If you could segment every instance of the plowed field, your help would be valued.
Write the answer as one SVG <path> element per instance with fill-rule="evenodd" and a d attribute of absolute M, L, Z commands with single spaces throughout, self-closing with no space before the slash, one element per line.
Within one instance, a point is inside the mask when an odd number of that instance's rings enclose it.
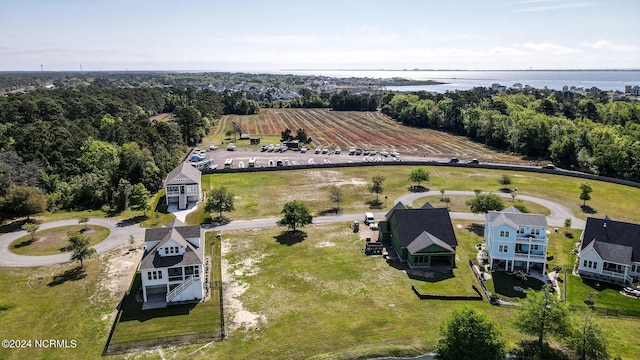
<path fill-rule="evenodd" d="M 461 136 L 457 136 L 429 129 L 421 129 L 409 127 L 399 124 L 380 112 L 341 112 L 328 109 L 261 109 L 260 114 L 247 116 L 229 115 L 224 116 L 215 124 L 213 136 L 220 139 L 224 132 L 231 129 L 231 121 L 237 121 L 241 123 L 245 132 L 249 133 L 252 137 L 269 136 L 278 136 L 287 128 L 291 129 L 294 136 L 297 128 L 303 128 L 313 140 L 311 146 L 330 147 L 340 146 L 345 152 L 352 146 L 363 148 L 374 147 L 379 150 L 384 149 L 390 150 L 394 149 L 404 155 L 412 156 L 476 158 L 484 160 L 511 162 L 523 162 L 520 158 L 499 152 Z"/>

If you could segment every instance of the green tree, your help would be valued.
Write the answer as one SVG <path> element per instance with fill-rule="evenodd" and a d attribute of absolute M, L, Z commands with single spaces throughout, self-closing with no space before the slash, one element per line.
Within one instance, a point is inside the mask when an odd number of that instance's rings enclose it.
<path fill-rule="evenodd" d="M 295 139 L 299 140 L 300 143 L 307 144 L 307 145 L 311 143 L 312 142 L 312 138 L 307 136 L 307 134 L 305 130 L 301 128 L 299 128 L 296 133 Z"/>
<path fill-rule="evenodd" d="M 514 324 L 523 333 L 537 337 L 537 343 L 539 352 L 543 350 L 543 342 L 545 338 L 550 335 L 561 336 L 566 335 L 570 329 L 570 324 L 567 306 L 559 300 L 549 290 L 548 286 L 544 285 L 541 291 L 535 292 L 528 292 L 526 298 L 521 301 L 521 305 L 516 314 Z"/>
<path fill-rule="evenodd" d="M 572 223 L 572 219 L 568 217 L 564 221 L 564 226 L 567 232 L 568 231 L 569 231 L 570 226 L 571 228 Z"/>
<path fill-rule="evenodd" d="M 580 200 L 583 200 L 583 207 L 586 206 L 586 202 L 587 200 L 591 200 L 591 196 L 590 194 L 594 191 L 589 183 L 582 183 L 579 185 L 580 193 Z"/>
<path fill-rule="evenodd" d="M 228 191 L 227 187 L 221 186 L 223 187 L 215 188 L 208 193 L 207 206 L 206 204 L 205 210 L 209 212 L 215 211 L 219 212 L 219 216 L 222 220 L 222 212 L 229 212 L 234 210 L 234 195 Z"/>
<path fill-rule="evenodd" d="M 185 143 L 190 146 L 194 146 L 200 142 L 205 136 L 205 121 L 200 112 L 194 106 L 187 106 L 178 110 L 175 115 L 176 120 L 180 127 L 180 133 L 182 134 L 182 138 Z"/>
<path fill-rule="evenodd" d="M 103 141 L 88 139 L 82 149 L 83 153 L 79 160 L 81 167 L 87 172 L 104 174 L 105 178 L 110 181 L 114 178 L 119 167 L 120 161 L 119 147 Z"/>
<path fill-rule="evenodd" d="M 369 191 L 376 194 L 376 204 L 379 204 L 379 194 L 383 193 L 384 187 L 383 189 L 383 184 L 385 180 L 385 177 L 378 175 L 377 175 L 372 178 L 372 182 L 369 186 Z"/>
<path fill-rule="evenodd" d="M 429 173 L 424 169 L 422 168 L 419 168 L 412 170 L 410 174 L 409 175 L 409 180 L 416 183 L 419 188 L 422 181 L 423 182 L 429 181 L 430 177 Z"/>
<path fill-rule="evenodd" d="M 334 185 L 329 188 L 329 197 L 331 202 L 335 202 L 337 205 L 337 212 L 341 211 L 340 210 L 340 204 L 343 198 L 343 193 L 342 189 L 338 186 Z"/>
<path fill-rule="evenodd" d="M 144 186 L 141 182 L 132 186 L 128 197 L 129 203 L 132 209 L 137 211 L 142 210 L 145 217 L 146 217 L 146 210 L 149 208 L 148 201 L 150 194 L 148 190 Z"/>
<path fill-rule="evenodd" d="M 34 240 L 34 235 L 37 231 L 39 229 L 40 225 L 35 223 L 24 223 L 21 228 L 25 231 L 31 234 L 31 240 L 29 241 L 33 242 Z"/>
<path fill-rule="evenodd" d="M 599 323 L 591 310 L 587 309 L 581 317 L 575 317 L 574 321 L 573 330 L 568 339 L 567 344 L 570 349 L 574 350 L 581 360 L 591 360 L 608 359 L 607 344 L 607 339 L 605 334 L 602 330 Z"/>
<path fill-rule="evenodd" d="M 302 227 L 312 223 L 312 216 L 309 208 L 307 204 L 303 202 L 294 200 L 286 203 L 283 208 L 284 209 L 280 212 L 285 216 L 277 222 L 277 226 L 287 226 L 290 230 L 296 231 L 297 227 Z"/>
<path fill-rule="evenodd" d="M 68 240 L 69 241 L 69 245 L 66 249 L 72 252 L 71 257 L 71 261 L 80 261 L 80 267 L 83 268 L 83 260 L 87 259 L 96 254 L 96 249 L 92 247 L 89 247 L 89 241 L 88 237 L 84 235 L 79 233 L 75 233 L 70 236 Z"/>
<path fill-rule="evenodd" d="M 78 221 L 79 223 L 84 225 L 83 230 L 86 230 L 87 228 L 87 224 L 89 220 L 90 219 L 86 216 L 80 216 L 78 219 Z"/>
<path fill-rule="evenodd" d="M 12 216 L 20 217 L 25 216 L 29 219 L 30 215 L 40 213 L 45 211 L 47 206 L 47 198 L 38 188 L 26 186 L 18 186 L 16 187 L 9 188 L 7 196 L 1 200 L 1 207 L 3 212 Z"/>
<path fill-rule="evenodd" d="M 487 213 L 492 210 L 499 211 L 503 209 L 504 205 L 501 198 L 498 195 L 490 193 L 491 194 L 479 194 L 466 202 L 466 205 L 470 206 L 470 210 L 475 214 L 482 213 Z"/>
<path fill-rule="evenodd" d="M 441 198 L 440 200 L 441 202 L 445 200 L 444 199 L 445 189 L 440 189 Z"/>
<path fill-rule="evenodd" d="M 470 359 L 483 360 L 500 360 L 504 359 L 505 353 L 505 343 L 499 330 L 495 323 L 490 320 L 487 315 L 467 306 L 454 310 L 451 314 L 443 323 L 440 328 L 441 337 L 437 345 L 437 359 L 448 360 Z"/>
<path fill-rule="evenodd" d="M 508 184 L 509 186 L 512 182 L 511 177 L 507 174 L 502 174 L 499 180 L 499 182 L 502 186 L 502 189 L 508 189 Z"/>
<path fill-rule="evenodd" d="M 447 210 L 449 210 L 449 206 L 451 202 L 451 198 L 449 197 L 444 197 L 443 201 L 445 202 Z"/>

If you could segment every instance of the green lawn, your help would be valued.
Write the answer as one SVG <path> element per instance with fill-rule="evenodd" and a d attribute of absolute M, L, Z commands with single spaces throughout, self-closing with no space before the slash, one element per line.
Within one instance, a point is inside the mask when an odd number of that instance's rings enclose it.
<path fill-rule="evenodd" d="M 76 263 L 54 266 L 31 268 L 0 268 L 0 339 L 59 339 L 76 340 L 77 346 L 73 348 L 58 348 L 0 349 L 0 359 L 99 359 L 110 328 L 110 316 L 118 301 L 110 297 L 109 292 L 100 287 L 99 283 L 108 275 L 102 263 L 95 257 L 85 261 L 84 272 L 76 272 Z"/>
<path fill-rule="evenodd" d="M 194 304 L 172 305 L 162 309 L 142 310 L 142 303 L 136 301 L 135 294 L 141 287 L 140 273 L 136 273 L 129 295 L 125 297 L 122 306 L 122 313 L 117 324 L 112 340 L 112 344 L 117 347 L 119 343 L 134 341 L 142 344 L 154 342 L 156 338 L 191 333 L 200 333 L 214 331 L 220 329 L 220 299 L 218 290 L 212 291 L 210 301 Z M 206 237 L 206 254 L 212 257 L 212 271 L 211 282 L 220 280 L 220 264 L 219 260 L 220 248 L 220 242 L 209 232 Z"/>
<path fill-rule="evenodd" d="M 384 204 L 383 210 L 391 207 L 395 198 L 408 192 L 411 185 L 408 179 L 409 173 L 418 166 L 378 166 L 319 170 L 288 170 L 273 172 L 214 174 L 203 176 L 203 189 L 208 190 L 214 187 L 224 185 L 236 196 L 235 203 L 236 210 L 228 215 L 235 219 L 247 219 L 278 215 L 284 203 L 296 199 L 306 201 L 317 215 L 334 208 L 335 204 L 328 201 L 328 185 L 340 185 L 345 195 L 341 207 L 345 213 L 356 213 L 370 210 L 368 203 L 376 197 L 366 189 L 374 175 L 385 175 L 383 198 L 387 195 L 388 199 Z M 498 192 L 501 186 L 498 181 L 502 174 L 506 173 L 510 175 L 513 181 L 511 187 L 518 187 L 518 194 L 535 196 L 555 201 L 568 207 L 578 217 L 584 219 L 588 216 L 603 216 L 607 214 L 610 218 L 623 221 L 640 222 L 640 212 L 628 211 L 628 204 L 640 203 L 640 189 L 597 181 L 589 181 L 593 188 L 592 199 L 586 203 L 593 208 L 593 214 L 587 214 L 582 211 L 578 185 L 586 180 L 559 175 L 531 173 L 525 172 L 446 167 L 419 166 L 430 172 L 430 181 L 422 185 L 431 190 L 461 190 L 472 191 L 477 188 L 485 192 Z M 543 212 L 531 204 L 528 208 L 533 212 Z M 506 199 L 506 205 L 511 200 Z"/>
<path fill-rule="evenodd" d="M 551 213 L 549 209 L 536 203 L 520 200 L 516 198 L 515 202 L 510 199 L 502 199 L 505 207 L 511 206 L 515 204 L 520 204 L 525 206 L 529 213 L 547 215 Z M 445 193 L 444 196 L 450 198 L 451 202 L 448 204 L 450 211 L 457 212 L 470 212 L 470 209 L 466 202 L 474 197 L 472 196 L 450 196 Z M 416 201 L 411 205 L 417 208 L 422 206 L 427 202 L 431 203 L 434 207 L 447 207 L 446 203 L 441 201 L 441 196 L 427 196 Z"/>
<path fill-rule="evenodd" d="M 89 238 L 89 246 L 93 246 L 107 238 L 110 232 L 107 228 L 101 226 L 93 225 L 73 225 L 69 226 L 60 227 L 38 231 L 34 235 L 34 241 L 31 241 L 32 237 L 30 234 L 19 238 L 12 242 L 9 246 L 9 250 L 14 253 L 21 255 L 28 255 L 32 256 L 39 255 L 49 255 L 58 254 L 64 252 L 64 247 L 68 246 L 69 233 L 81 232 Z"/>

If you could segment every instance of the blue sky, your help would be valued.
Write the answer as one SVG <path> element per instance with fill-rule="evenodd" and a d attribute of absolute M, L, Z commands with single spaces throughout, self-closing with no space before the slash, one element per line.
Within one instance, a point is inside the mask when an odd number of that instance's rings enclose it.
<path fill-rule="evenodd" d="M 640 14 L 640 1 L 606 0 L 441 0 L 437 1 L 423 0 L 330 0 L 314 1 L 264 0 L 189 1 L 83 0 L 0 0 L 0 71 L 13 70 L 54 70 L 92 70 L 189 70 L 262 71 L 292 69 L 413 69 L 579 69 L 640 68 L 640 37 L 636 33 Z"/>

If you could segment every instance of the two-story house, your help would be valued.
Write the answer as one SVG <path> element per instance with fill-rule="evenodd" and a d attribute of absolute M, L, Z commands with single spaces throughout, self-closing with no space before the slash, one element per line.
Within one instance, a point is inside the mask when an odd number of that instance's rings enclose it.
<path fill-rule="evenodd" d="M 595 218 L 589 217 L 581 237 L 578 272 L 581 276 L 613 283 L 628 285 L 632 283 L 634 277 L 640 277 L 640 225 L 612 220 L 605 216 L 604 218 Z"/>
<path fill-rule="evenodd" d="M 204 266 L 205 262 L 204 247 L 204 233 L 200 226 L 185 226 L 180 222 L 176 220 L 166 227 L 151 229 L 147 229 L 145 233 L 145 251 L 139 268 L 141 276 L 143 301 L 147 303 L 154 303 L 154 307 L 162 307 L 169 303 L 187 301 L 195 301 L 203 299 L 205 293 Z"/>
<path fill-rule="evenodd" d="M 528 272 L 532 271 L 545 272 L 548 241 L 546 233 L 547 227 L 546 217 L 538 214 L 526 214 L 513 207 L 509 207 L 501 211 L 491 211 L 485 215 L 486 222 L 484 233 L 485 248 L 488 254 L 491 270 L 520 271 Z"/>
<path fill-rule="evenodd" d="M 170 172 L 165 179 L 164 186 L 166 193 L 165 200 L 167 206 L 173 203 L 177 203 L 177 209 L 187 209 L 189 202 L 196 203 L 202 200 L 203 197 L 201 189 L 201 172 L 197 169 L 186 162 L 183 162 Z"/>

